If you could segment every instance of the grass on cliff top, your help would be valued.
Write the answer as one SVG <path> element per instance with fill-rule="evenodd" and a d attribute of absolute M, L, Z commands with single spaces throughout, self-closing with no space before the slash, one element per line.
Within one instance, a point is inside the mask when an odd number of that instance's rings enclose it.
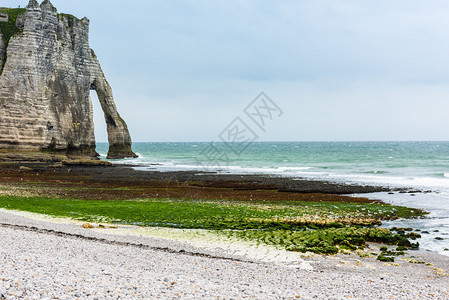
<path fill-rule="evenodd" d="M 9 15 L 9 19 L 8 22 L 0 22 L 0 30 L 2 34 L 5 45 L 7 46 L 12 36 L 22 31 L 16 25 L 16 21 L 18 16 L 23 14 L 26 12 L 26 8 L 4 8 L 0 9 L 0 13 L 5 13 Z M 79 19 L 74 16 L 69 14 L 59 13 L 58 16 L 62 19 L 66 18 L 70 19 L 74 19 L 80 21 Z"/>
<path fill-rule="evenodd" d="M 408 218 L 418 217 L 424 215 L 422 211 L 405 207 L 382 204 L 340 203 L 329 202 L 241 203 L 218 201 L 145 200 L 112 201 L 90 200 L 78 200 L 51 198 L 8 196 L 0 196 L 0 207 L 8 209 L 26 211 L 60 217 L 65 217 L 88 222 L 103 222 L 144 226 L 215 230 L 220 235 L 258 243 L 273 245 L 292 251 L 335 254 L 341 249 L 350 250 L 363 249 L 367 241 L 372 241 L 409 247 L 413 246 L 405 234 L 394 233 L 387 229 L 372 227 L 382 219 L 389 219 L 401 217 Z"/>
<path fill-rule="evenodd" d="M 70 19 L 74 19 L 78 21 L 82 21 L 81 20 L 73 15 L 64 13 L 58 13 L 58 17 L 62 20 L 65 18 Z"/>
<path fill-rule="evenodd" d="M 2 33 L 4 42 L 6 46 L 7 46 L 12 36 L 22 31 L 16 25 L 16 21 L 18 16 L 24 14 L 26 10 L 25 8 L 8 8 L 6 9 L 0 9 L 0 13 L 5 13 L 9 15 L 9 21 L 7 22 L 0 22 L 0 30 Z"/>

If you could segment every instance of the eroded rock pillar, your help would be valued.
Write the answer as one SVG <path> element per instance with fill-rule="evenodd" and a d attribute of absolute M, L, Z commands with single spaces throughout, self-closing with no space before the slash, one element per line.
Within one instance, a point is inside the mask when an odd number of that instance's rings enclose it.
<path fill-rule="evenodd" d="M 132 150 L 131 147 L 132 142 L 126 122 L 120 117 L 115 104 L 111 88 L 106 79 L 98 61 L 94 53 L 92 53 L 93 58 L 96 63 L 92 75 L 94 75 L 93 80 L 90 88 L 96 91 L 96 92 L 102 108 L 107 126 L 109 149 L 107 158 L 112 159 L 119 159 L 129 157 L 138 157 Z"/>

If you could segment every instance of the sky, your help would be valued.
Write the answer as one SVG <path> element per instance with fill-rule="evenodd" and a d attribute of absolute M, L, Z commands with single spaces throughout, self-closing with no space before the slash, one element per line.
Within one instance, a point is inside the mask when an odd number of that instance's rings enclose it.
<path fill-rule="evenodd" d="M 244 113 L 244 109 L 263 91 L 284 113 L 266 123 L 266 130 L 257 132 L 260 141 L 362 141 L 449 140 L 449 0 L 419 0 L 277 0 L 131 0 L 125 1 L 105 0 L 52 0 L 58 11 L 90 19 L 90 45 L 95 51 L 113 91 L 120 115 L 127 121 L 134 142 L 219 141 L 219 135 L 238 116 L 255 131 L 259 130 Z M 96 95 L 92 93 L 97 142 L 107 141 L 105 122 Z M 1 0 L 1 6 L 25 7 L 29 0 Z"/>

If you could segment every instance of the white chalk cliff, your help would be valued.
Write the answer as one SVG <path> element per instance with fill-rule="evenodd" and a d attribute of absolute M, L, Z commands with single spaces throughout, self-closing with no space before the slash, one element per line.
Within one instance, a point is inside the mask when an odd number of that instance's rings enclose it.
<path fill-rule="evenodd" d="M 96 56 L 89 46 L 89 21 L 86 17 L 80 20 L 70 15 L 58 14 L 56 8 L 47 0 L 40 4 L 35 0 L 31 0 L 25 10 L 21 10 L 18 16 L 9 15 L 9 22 L 14 21 L 18 32 L 7 38 L 10 33 L 2 32 L 0 39 L 0 147 L 4 151 L 43 151 L 90 156 L 96 156 L 92 105 L 89 92 L 95 89 L 102 107 L 107 125 L 108 137 L 110 147 L 108 157 L 113 158 L 136 157 L 131 148 L 131 138 L 126 124 L 117 111 L 111 88 L 107 81 Z"/>

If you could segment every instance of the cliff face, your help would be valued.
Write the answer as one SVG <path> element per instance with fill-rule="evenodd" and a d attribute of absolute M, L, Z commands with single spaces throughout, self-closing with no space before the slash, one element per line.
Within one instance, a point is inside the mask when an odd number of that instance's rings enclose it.
<path fill-rule="evenodd" d="M 108 157 L 113 158 L 136 157 L 131 148 L 131 140 L 126 123 L 118 114 L 114 101 L 111 88 L 107 82 L 96 56 L 89 46 L 89 20 L 86 18 L 79 20 L 70 15 L 58 14 L 52 4 L 47 0 L 40 5 L 35 0 L 31 0 L 24 14 L 17 17 L 16 24 L 18 32 L 7 41 L 0 39 L 0 89 L 0 149 L 12 149 L 28 151 L 46 151 L 80 155 L 95 156 L 95 144 L 92 103 L 90 97 L 90 90 L 96 90 L 106 120 L 110 147 Z"/>
<path fill-rule="evenodd" d="M 6 56 L 6 49 L 5 44 L 4 42 L 2 33 L 0 31 L 0 66 L 3 66 Z"/>

